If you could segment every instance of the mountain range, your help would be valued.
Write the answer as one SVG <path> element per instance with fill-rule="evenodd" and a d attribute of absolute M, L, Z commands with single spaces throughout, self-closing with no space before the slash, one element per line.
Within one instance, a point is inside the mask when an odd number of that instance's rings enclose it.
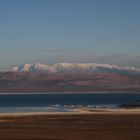
<path fill-rule="evenodd" d="M 140 68 L 132 67 L 128 66 L 124 66 L 112 65 L 107 64 L 89 63 L 58 63 L 51 66 L 46 64 L 34 63 L 36 64 L 25 64 L 17 66 L 12 67 L 11 71 L 16 72 L 42 72 L 55 74 L 58 73 L 76 73 L 80 72 L 87 73 L 95 73 L 93 72 L 100 73 L 110 73 L 129 74 L 140 73 Z"/>
<path fill-rule="evenodd" d="M 89 93 L 87 92 L 96 93 L 100 92 L 104 93 L 106 92 L 113 93 L 126 93 L 131 92 L 131 93 L 135 92 L 140 93 L 140 68 L 133 67 L 127 66 L 122 66 L 106 64 L 90 63 L 58 63 L 53 65 L 49 65 L 45 64 L 36 63 L 34 64 L 25 64 L 12 67 L 9 71 L 5 72 L 0 72 L 0 92 L 19 92 L 17 93 L 24 92 L 28 93 L 30 92 L 34 92 L 32 93 L 39 92 L 65 92 L 63 93 L 71 92 L 75 93 L 76 92 L 82 92 Z"/>

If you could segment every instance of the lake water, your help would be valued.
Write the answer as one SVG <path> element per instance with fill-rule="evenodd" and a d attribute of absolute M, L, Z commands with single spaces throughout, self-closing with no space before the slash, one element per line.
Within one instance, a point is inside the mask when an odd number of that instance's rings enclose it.
<path fill-rule="evenodd" d="M 116 105 L 124 103 L 132 103 L 138 101 L 140 101 L 140 94 L 94 94 L 69 94 L 24 94 L 20 93 L 18 94 L 9 94 L 3 95 L 5 94 L 0 95 L 0 113 L 4 113 L 25 112 L 54 112 L 56 111 L 61 112 L 70 111 L 75 108 L 85 107 L 92 108 L 94 107 L 99 108 L 116 108 Z"/>

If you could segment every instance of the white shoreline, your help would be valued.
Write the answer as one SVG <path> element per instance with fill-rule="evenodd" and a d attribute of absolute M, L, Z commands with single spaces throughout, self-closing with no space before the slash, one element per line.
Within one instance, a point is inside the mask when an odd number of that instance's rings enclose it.
<path fill-rule="evenodd" d="M 140 108 L 136 109 L 97 109 L 87 110 L 79 109 L 72 112 L 31 112 L 15 113 L 0 113 L 0 117 L 5 116 L 10 116 L 8 117 L 12 116 L 10 117 L 14 116 L 12 117 L 17 116 L 27 116 L 42 115 L 47 115 L 45 116 L 50 115 L 83 115 L 98 114 L 110 114 L 114 115 L 121 114 L 140 114 Z"/>

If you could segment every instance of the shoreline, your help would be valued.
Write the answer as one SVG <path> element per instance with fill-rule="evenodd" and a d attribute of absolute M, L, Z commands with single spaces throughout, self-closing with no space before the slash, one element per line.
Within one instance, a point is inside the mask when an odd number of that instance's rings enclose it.
<path fill-rule="evenodd" d="M 115 115 L 120 114 L 124 115 L 122 114 L 140 114 L 140 108 L 123 109 L 117 108 L 119 109 L 76 109 L 72 111 L 68 112 L 28 112 L 12 113 L 0 113 L 0 117 L 3 116 L 29 116 L 44 115 L 61 115 L 59 116 L 64 115 L 90 115 L 90 114 L 92 115 L 97 114 L 95 115 L 100 114 L 100 115 L 103 114 L 109 114 L 113 115 L 113 114 Z"/>

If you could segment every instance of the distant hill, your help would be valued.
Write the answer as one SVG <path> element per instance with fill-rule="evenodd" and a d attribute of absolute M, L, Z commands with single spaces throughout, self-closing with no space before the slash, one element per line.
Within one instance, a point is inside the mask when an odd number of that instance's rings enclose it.
<path fill-rule="evenodd" d="M 140 68 L 126 66 L 122 66 L 106 64 L 90 63 L 59 63 L 55 64 L 52 66 L 45 64 L 36 63 L 34 64 L 25 64 L 17 66 L 14 66 L 11 70 L 11 71 L 18 72 L 43 72 L 55 74 L 58 73 L 77 73 L 81 72 L 86 73 L 95 73 L 93 72 L 100 73 L 109 73 L 130 74 L 140 73 Z"/>
<path fill-rule="evenodd" d="M 114 65 L 105 64 L 89 63 L 61 63 L 55 64 L 52 66 L 50 66 L 46 64 L 41 64 L 37 63 L 35 64 L 26 64 L 13 67 L 10 71 L 6 72 L 1 72 L 0 75 L 0 92 L 89 92 L 98 93 L 100 92 L 121 93 L 135 92 L 140 93 L 140 68 L 120 66 Z"/>

